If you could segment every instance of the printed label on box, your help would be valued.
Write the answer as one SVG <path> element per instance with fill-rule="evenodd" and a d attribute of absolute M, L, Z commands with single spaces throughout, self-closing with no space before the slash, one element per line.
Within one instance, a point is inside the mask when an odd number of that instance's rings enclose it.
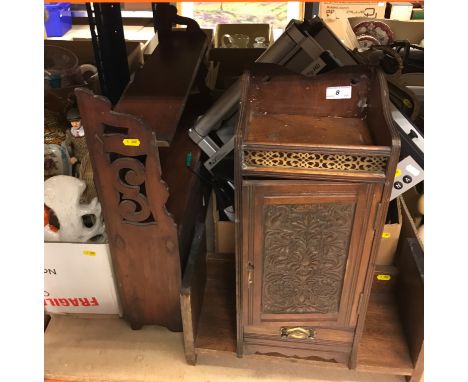
<path fill-rule="evenodd" d="M 118 300 L 113 274 L 109 249 L 107 244 L 97 244 L 65 243 L 56 242 L 52 243 L 45 243 L 44 264 L 44 309 L 49 313 L 84 314 L 120 314 L 121 310 Z"/>
<path fill-rule="evenodd" d="M 376 3 L 372 2 L 366 2 L 362 3 L 356 2 L 321 2 L 319 8 L 319 16 L 324 19 L 346 19 L 352 17 L 363 17 L 380 19 L 384 17 L 386 4 L 385 2 L 380 2 Z"/>
<path fill-rule="evenodd" d="M 44 306 L 77 306 L 75 307 L 82 306 L 98 306 L 100 305 L 96 297 L 68 297 L 66 298 L 44 298 Z M 45 291 L 45 295 L 49 295 L 49 293 Z"/>

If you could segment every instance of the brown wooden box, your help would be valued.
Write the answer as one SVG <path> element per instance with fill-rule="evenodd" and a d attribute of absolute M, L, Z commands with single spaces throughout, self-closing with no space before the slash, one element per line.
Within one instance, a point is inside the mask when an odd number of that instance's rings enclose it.
<path fill-rule="evenodd" d="M 214 228 L 214 252 L 223 254 L 224 253 L 233 254 L 235 251 L 235 226 L 234 222 L 228 221 L 223 221 L 219 219 L 219 213 L 214 192 L 211 195 L 211 202 L 212 208 L 210 212 L 212 216 Z"/>

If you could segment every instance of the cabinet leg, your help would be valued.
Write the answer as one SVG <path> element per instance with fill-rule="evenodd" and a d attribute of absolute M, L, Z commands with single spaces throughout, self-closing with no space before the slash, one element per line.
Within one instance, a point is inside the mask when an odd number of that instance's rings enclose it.
<path fill-rule="evenodd" d="M 192 352 L 194 353 L 188 354 L 186 352 L 186 360 L 189 365 L 195 366 L 197 362 L 197 357 L 196 353 Z"/>
<path fill-rule="evenodd" d="M 408 382 L 423 382 L 424 378 L 423 379 L 424 373 L 424 350 L 422 349 L 417 359 L 412 376 L 408 376 L 407 379 Z"/>
<path fill-rule="evenodd" d="M 46 331 L 48 325 L 51 319 L 51 316 L 45 313 L 44 314 L 44 331 Z"/>
<path fill-rule="evenodd" d="M 130 326 L 132 330 L 138 330 L 142 329 L 143 325 L 142 324 L 138 322 L 132 322 L 134 321 L 130 322 Z"/>

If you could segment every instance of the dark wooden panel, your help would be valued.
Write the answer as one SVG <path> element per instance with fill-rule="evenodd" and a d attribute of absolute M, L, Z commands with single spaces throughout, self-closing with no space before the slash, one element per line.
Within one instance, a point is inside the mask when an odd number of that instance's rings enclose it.
<path fill-rule="evenodd" d="M 130 321 L 132 328 L 138 328 L 146 324 L 156 324 L 165 326 L 172 330 L 181 330 L 180 302 L 179 298 L 181 279 L 177 226 L 167 212 L 165 204 L 169 195 L 166 185 L 161 178 L 161 171 L 155 134 L 139 119 L 133 116 L 112 111 L 110 102 L 103 97 L 93 95 L 89 90 L 77 89 L 76 94 L 85 129 L 87 143 L 90 154 L 98 196 L 101 203 L 114 267 L 125 319 Z M 139 140 L 136 146 L 128 146 L 123 143 L 124 139 Z"/>
<path fill-rule="evenodd" d="M 132 114 L 141 117 L 150 129 L 156 133 L 159 146 L 169 146 L 173 138 L 202 59 L 205 53 L 208 42 L 206 35 L 202 34 L 189 35 L 184 31 L 173 31 L 171 38 L 159 44 L 140 70 L 136 71 L 134 79 L 127 87 L 115 108 L 115 111 Z"/>
<path fill-rule="evenodd" d="M 413 371 L 413 366 L 398 312 L 398 309 L 394 301 L 382 301 L 378 299 L 371 298 L 368 306 L 363 334 L 358 348 L 357 367 L 357 371 L 367 371 L 403 375 L 411 375 Z"/>
<path fill-rule="evenodd" d="M 424 373 L 424 343 L 422 343 L 421 352 L 420 350 L 416 364 L 415 364 L 413 373 L 410 377 L 406 377 L 407 381 L 410 382 L 422 382 L 424 381 L 423 377 Z"/>
<path fill-rule="evenodd" d="M 186 268 L 185 268 L 180 297 L 181 301 L 181 310 L 183 326 L 184 347 L 186 358 L 188 363 L 193 365 L 196 363 L 195 340 L 198 330 L 200 313 L 202 308 L 204 292 L 206 283 L 206 250 L 204 230 L 203 224 L 198 224 L 196 228 Z"/>
<path fill-rule="evenodd" d="M 194 228 L 197 221 L 202 221 L 207 209 L 207 203 L 209 192 L 207 185 L 202 183 L 198 177 L 192 172 L 199 172 L 202 165 L 200 161 L 201 155 L 200 149 L 189 137 L 185 128 L 188 123 L 184 115 L 183 120 L 177 130 L 170 147 L 159 147 L 162 176 L 168 187 L 169 195 L 166 205 L 167 210 L 171 215 L 177 225 L 179 244 L 179 254 L 182 266 L 184 268 L 193 236 Z M 189 152 L 192 156 L 192 162 L 189 169 L 186 165 L 186 159 Z"/>
<path fill-rule="evenodd" d="M 396 258 L 396 265 L 400 274 L 396 295 L 399 309 L 412 360 L 415 365 L 422 353 L 424 339 L 424 286 L 422 270 L 419 262 L 422 261 L 423 253 L 416 238 L 406 238 Z"/>
<path fill-rule="evenodd" d="M 423 268 L 423 247 L 417 235 L 416 228 L 404 198 L 401 199 L 402 209 L 402 226 L 399 244 L 396 255 L 395 262 L 398 269 L 401 274 L 401 279 L 399 283 L 397 293 L 400 315 L 405 331 L 405 333 L 414 366 L 414 372 L 409 382 L 419 382 L 424 370 L 424 286 L 422 274 L 424 273 Z"/>
<path fill-rule="evenodd" d="M 272 112 L 265 114 L 255 114 L 251 115 L 250 127 L 245 142 L 254 141 L 260 144 L 285 144 L 283 143 L 302 145 L 325 144 L 331 141 L 338 145 L 372 145 L 373 141 L 369 133 L 365 120 L 358 118 L 328 118 L 316 117 L 305 115 L 291 115 Z M 275 129 L 271 127 L 275 125 L 282 125 L 283 129 Z"/>
<path fill-rule="evenodd" d="M 313 77 L 307 77 L 295 74 L 285 69 L 265 64 L 258 64 L 250 70 L 252 85 L 246 98 L 253 101 L 248 107 L 251 112 L 255 114 L 267 113 L 292 114 L 322 117 L 360 118 L 365 117 L 365 106 L 372 75 L 370 71 L 357 70 L 353 67 L 347 67 Z M 350 99 L 326 99 L 326 87 L 352 86 L 352 93 Z"/>
<path fill-rule="evenodd" d="M 262 309 L 263 313 L 279 314 L 284 313 L 317 313 L 324 314 L 338 312 L 344 275 L 345 271 L 355 205 L 355 203 L 342 203 L 292 204 L 268 205 L 263 207 L 264 223 L 264 240 L 265 244 L 263 258 L 262 291 Z M 291 245 L 291 241 L 295 242 L 294 252 L 295 258 L 286 257 L 287 250 Z M 329 248 L 323 241 L 323 237 L 327 238 Z M 340 224 L 330 224 L 332 219 L 334 223 L 338 220 Z M 332 229 L 333 233 L 327 230 Z"/>
<path fill-rule="evenodd" d="M 188 137 L 188 130 L 193 124 L 195 120 L 209 105 L 209 99 L 198 95 L 188 98 L 185 108 L 170 147 L 158 147 L 161 166 L 162 176 L 167 185 L 170 194 L 165 206 L 177 225 L 179 241 L 179 255 L 181 259 L 182 269 L 184 269 L 193 235 L 195 223 L 203 221 L 206 211 L 209 198 L 209 186 L 193 173 L 200 173 L 202 166 L 201 159 L 201 149 Z M 187 159 L 191 155 L 191 164 L 187 168 Z"/>
<path fill-rule="evenodd" d="M 246 298 L 244 321 L 245 328 L 270 322 L 292 322 L 307 322 L 313 326 L 325 326 L 350 327 L 354 325 L 352 306 L 357 305 L 363 282 L 362 278 L 366 271 L 369 251 L 363 251 L 366 236 L 369 232 L 368 225 L 376 214 L 376 200 L 372 200 L 374 186 L 355 183 L 309 182 L 299 181 L 244 181 L 244 187 L 251 187 L 255 199 L 243 201 L 247 204 L 244 211 L 251 215 L 242 230 L 249 235 L 249 249 L 245 252 L 243 269 Z M 364 268 L 360 269 L 360 264 L 365 264 Z"/>
<path fill-rule="evenodd" d="M 207 257 L 207 279 L 204 298 L 204 302 L 199 321 L 198 333 L 195 343 L 196 348 L 208 349 L 221 351 L 236 352 L 236 316 L 235 293 L 235 268 L 234 257 L 230 254 L 218 254 Z"/>
<path fill-rule="evenodd" d="M 389 92 L 387 86 L 387 81 L 383 76 L 379 76 L 373 87 L 369 91 L 367 102 L 367 118 L 371 135 L 374 141 L 378 145 L 385 145 L 392 146 L 399 149 L 400 145 L 400 142 L 395 128 L 391 129 L 385 128 L 390 120 L 393 126 L 393 120 L 390 111 L 390 102 L 388 96 Z M 384 97 L 382 97 L 382 93 L 386 93 Z"/>
<path fill-rule="evenodd" d="M 349 354 L 349 350 L 345 352 L 342 352 L 330 350 L 318 350 L 309 348 L 305 349 L 298 347 L 285 348 L 285 347 L 276 346 L 272 343 L 260 343 L 256 340 L 255 343 L 250 343 L 247 338 L 245 341 L 245 354 L 261 354 L 282 357 L 295 358 L 341 364 L 345 364 L 348 362 Z"/>
<path fill-rule="evenodd" d="M 372 287 L 372 292 L 371 297 L 376 298 L 384 298 L 388 297 L 393 298 L 398 280 L 398 269 L 394 266 L 388 266 L 376 265 L 374 273 L 374 277 Z"/>
<path fill-rule="evenodd" d="M 226 89 L 237 81 L 244 71 L 250 67 L 255 61 L 265 50 L 260 48 L 238 48 L 234 49 L 226 48 L 212 48 L 209 53 L 209 59 L 214 62 L 214 63 L 217 68 L 216 85 L 216 89 Z"/>

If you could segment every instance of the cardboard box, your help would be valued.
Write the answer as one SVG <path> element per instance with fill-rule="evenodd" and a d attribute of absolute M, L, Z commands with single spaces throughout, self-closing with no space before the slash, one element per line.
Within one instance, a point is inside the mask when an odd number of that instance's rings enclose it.
<path fill-rule="evenodd" d="M 211 213 L 213 221 L 214 239 L 214 253 L 235 253 L 235 223 L 230 221 L 221 221 L 219 217 L 218 207 L 217 207 L 215 194 L 212 191 L 210 204 L 212 205 Z"/>
<path fill-rule="evenodd" d="M 350 26 L 348 19 L 330 19 L 323 20 L 329 28 L 342 43 L 347 47 L 352 50 L 359 47 L 359 43 L 356 36 L 354 32 Z"/>
<path fill-rule="evenodd" d="M 398 197 L 395 204 L 390 204 L 388 216 L 394 216 L 394 221 L 390 224 L 385 224 L 382 233 L 382 237 L 380 242 L 380 246 L 378 251 L 376 261 L 376 265 L 392 265 L 394 261 L 395 254 L 397 249 L 402 225 L 402 221 L 401 202 L 399 197 Z M 396 211 L 391 210 L 393 205 Z"/>
<path fill-rule="evenodd" d="M 58 242 L 45 242 L 44 247 L 44 303 L 46 312 L 50 314 L 108 314 L 121 315 L 121 309 L 118 299 L 113 273 L 109 248 L 107 244 L 68 243 Z"/>
<path fill-rule="evenodd" d="M 385 18 L 388 18 L 393 20 L 397 20 L 406 21 L 411 20 L 412 13 L 413 9 L 413 5 L 409 2 L 389 2 L 387 6 L 385 14 Z"/>
<path fill-rule="evenodd" d="M 407 40 L 413 44 L 419 44 L 424 37 L 424 20 L 418 20 L 404 21 L 383 19 L 381 21 L 387 24 L 394 33 L 394 40 Z M 353 17 L 348 19 L 336 20 L 324 20 L 333 32 L 346 46 L 352 50 L 359 47 L 356 37 L 353 31 L 353 27 L 359 23 L 368 19 L 364 17 Z"/>
<path fill-rule="evenodd" d="M 217 24 L 216 27 L 214 37 L 214 48 L 222 48 L 222 37 L 226 34 L 241 34 L 249 36 L 249 42 L 247 48 L 253 48 L 253 44 L 256 37 L 265 37 L 265 44 L 268 46 L 273 39 L 272 35 L 272 31 L 269 24 Z M 232 49 L 231 47 L 226 49 Z"/>
<path fill-rule="evenodd" d="M 352 17 L 361 17 L 383 19 L 385 14 L 386 4 L 385 2 L 357 2 L 353 3 L 343 2 L 321 2 L 319 6 L 319 17 L 325 20 L 330 19 L 346 19 Z"/>
<path fill-rule="evenodd" d="M 215 75 L 215 79 L 210 79 L 210 83 L 214 83 L 216 89 L 226 89 L 237 80 L 240 75 L 264 52 L 265 48 L 252 48 L 256 37 L 265 37 L 265 44 L 269 45 L 273 38 L 272 30 L 269 24 L 217 24 L 214 32 L 213 41 L 213 47 L 210 51 L 209 56 L 209 60 L 213 62 L 211 72 Z M 247 48 L 222 48 L 222 37 L 226 34 L 243 34 L 249 36 L 249 43 Z"/>
<path fill-rule="evenodd" d="M 418 235 L 418 228 L 420 224 L 420 217 L 417 211 L 417 200 L 419 200 L 419 195 L 414 188 L 412 188 L 400 196 L 401 200 L 402 210 L 402 227 L 400 235 L 400 240 L 398 248 L 398 251 L 401 251 L 404 240 L 408 238 L 415 238 L 420 246 L 422 251 L 424 251 L 424 243 Z"/>
<path fill-rule="evenodd" d="M 394 33 L 394 40 L 407 40 L 411 43 L 415 44 L 419 44 L 424 37 L 424 20 L 412 20 L 408 21 L 390 20 L 384 19 L 379 21 L 381 21 L 387 24 Z M 349 18 L 348 21 L 351 29 L 360 22 L 365 21 L 365 18 Z"/>
<path fill-rule="evenodd" d="M 152 8 L 151 3 L 147 2 L 124 2 L 126 3 L 121 3 L 121 10 L 130 11 L 152 11 Z"/>

